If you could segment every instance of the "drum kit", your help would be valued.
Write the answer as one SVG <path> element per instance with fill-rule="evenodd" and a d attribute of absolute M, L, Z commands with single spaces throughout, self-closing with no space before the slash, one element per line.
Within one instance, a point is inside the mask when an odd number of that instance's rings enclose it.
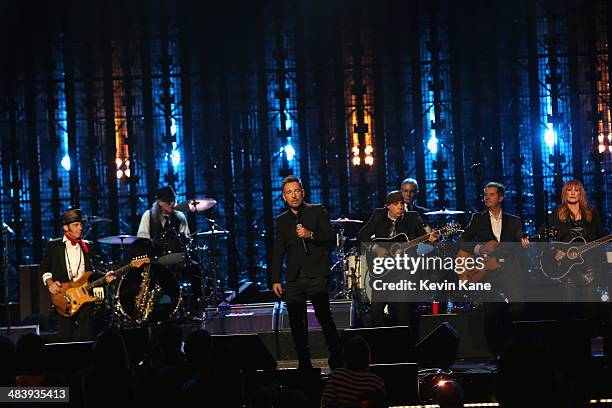
<path fill-rule="evenodd" d="M 215 220 L 203 217 L 202 213 L 216 205 L 217 201 L 207 198 L 189 200 L 175 205 L 177 210 L 202 216 L 208 223 L 209 231 L 197 231 L 189 235 L 180 234 L 171 229 L 165 230 L 156 240 L 125 234 L 107 236 L 96 239 L 97 243 L 120 248 L 116 256 L 104 266 L 111 271 L 114 265 L 126 263 L 137 257 L 146 256 L 152 260 L 149 272 L 149 287 L 156 290 L 155 303 L 147 321 L 148 325 L 178 320 L 200 321 L 205 318 L 204 312 L 208 306 L 219 302 L 218 267 L 216 256 L 217 240 L 229 235 L 229 231 L 219 227 Z M 109 324 L 117 327 L 126 328 L 138 326 L 135 300 L 142 286 L 143 276 L 143 267 L 131 271 L 120 278 L 117 285 L 109 285 L 104 305 Z M 110 223 L 112 219 L 96 216 L 86 216 L 89 226 Z"/>

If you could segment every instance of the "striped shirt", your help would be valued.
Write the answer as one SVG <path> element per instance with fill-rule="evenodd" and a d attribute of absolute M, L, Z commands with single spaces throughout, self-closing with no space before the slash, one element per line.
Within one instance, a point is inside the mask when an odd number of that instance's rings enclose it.
<path fill-rule="evenodd" d="M 322 408 L 342 406 L 348 406 L 359 403 L 364 394 L 376 394 L 384 398 L 385 389 L 384 382 L 381 378 L 367 370 L 355 370 L 344 368 L 338 368 L 331 373 L 326 386 L 323 392 L 321 406 Z"/>

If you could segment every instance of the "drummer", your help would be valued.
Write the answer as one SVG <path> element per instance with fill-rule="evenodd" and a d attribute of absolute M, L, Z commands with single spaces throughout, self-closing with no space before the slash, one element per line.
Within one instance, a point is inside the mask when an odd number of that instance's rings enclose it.
<path fill-rule="evenodd" d="M 138 230 L 137 237 L 146 238 L 156 241 L 168 230 L 173 230 L 182 235 L 189 236 L 190 233 L 186 216 L 182 212 L 175 209 L 176 197 L 174 190 L 171 186 L 166 186 L 157 190 L 156 195 L 156 200 L 150 209 L 146 210 L 142 216 Z"/>

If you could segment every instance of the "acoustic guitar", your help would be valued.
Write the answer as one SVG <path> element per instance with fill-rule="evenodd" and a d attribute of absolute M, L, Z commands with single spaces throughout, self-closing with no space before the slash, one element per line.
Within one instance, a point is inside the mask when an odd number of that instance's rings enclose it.
<path fill-rule="evenodd" d="M 91 271 L 87 271 L 78 280 L 70 282 L 62 282 L 60 290 L 57 294 L 51 294 L 51 302 L 55 307 L 58 313 L 64 317 L 70 317 L 77 313 L 84 304 L 97 301 L 97 298 L 90 293 L 91 289 L 105 285 L 106 283 L 105 276 L 92 282 L 88 282 L 89 277 L 94 273 Z M 124 275 L 132 269 L 138 268 L 151 262 L 148 257 L 145 256 L 134 259 L 128 264 L 114 271 L 114 275 L 118 278 Z"/>
<path fill-rule="evenodd" d="M 501 264 L 502 260 L 493 255 L 485 255 L 482 268 L 475 266 L 471 268 L 466 267 L 464 272 L 459 275 L 458 280 L 470 283 L 479 282 L 489 272 L 501 268 Z M 531 241 L 546 239 L 551 236 L 555 236 L 558 232 L 557 228 L 551 227 L 538 234 L 527 238 Z M 456 258 L 465 258 L 462 265 L 466 265 L 467 258 L 471 258 L 473 259 L 477 256 L 460 248 L 456 255 Z M 482 247 L 488 247 L 489 252 L 493 252 L 499 243 L 497 240 L 492 240 L 485 243 Z M 472 265 L 477 265 L 474 261 Z"/>
<path fill-rule="evenodd" d="M 584 262 L 583 254 L 612 240 L 612 235 L 608 235 L 588 243 L 583 237 L 576 237 L 567 243 L 557 242 L 551 243 L 548 249 L 541 252 L 539 257 L 540 263 L 539 268 L 546 277 L 553 280 L 559 280 L 564 278 L 574 270 L 577 270 Z M 559 260 L 555 257 L 558 251 L 564 254 Z"/>

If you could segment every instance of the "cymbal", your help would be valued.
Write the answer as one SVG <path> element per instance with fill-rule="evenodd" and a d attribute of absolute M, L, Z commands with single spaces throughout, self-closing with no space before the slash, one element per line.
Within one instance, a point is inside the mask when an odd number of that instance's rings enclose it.
<path fill-rule="evenodd" d="M 96 241 L 103 244 L 119 245 L 126 244 L 131 244 L 139 238 L 136 236 L 124 234 L 119 234 L 121 235 L 109 236 L 100 238 Z"/>
<path fill-rule="evenodd" d="M 466 212 L 459 210 L 453 210 L 443 209 L 441 210 L 431 211 L 423 213 L 426 215 L 454 215 L 463 214 Z"/>
<path fill-rule="evenodd" d="M 210 231 L 196 232 L 191 235 L 194 236 L 203 236 L 222 235 L 228 235 L 229 233 L 229 231 L 223 230 L 208 230 Z"/>
<path fill-rule="evenodd" d="M 213 207 L 217 204 L 217 201 L 211 198 L 200 198 L 198 199 L 191 199 L 185 202 L 176 205 L 174 209 L 185 212 L 195 212 L 204 211 L 209 209 Z"/>
<path fill-rule="evenodd" d="M 104 223 L 111 223 L 112 221 L 112 219 L 104 217 L 93 215 L 86 215 L 85 218 L 88 222 L 93 224 Z"/>
<path fill-rule="evenodd" d="M 332 220 L 331 219 L 331 224 L 334 225 L 338 225 L 357 224 L 363 224 L 363 221 L 359 220 L 344 218 L 340 218 Z"/>

